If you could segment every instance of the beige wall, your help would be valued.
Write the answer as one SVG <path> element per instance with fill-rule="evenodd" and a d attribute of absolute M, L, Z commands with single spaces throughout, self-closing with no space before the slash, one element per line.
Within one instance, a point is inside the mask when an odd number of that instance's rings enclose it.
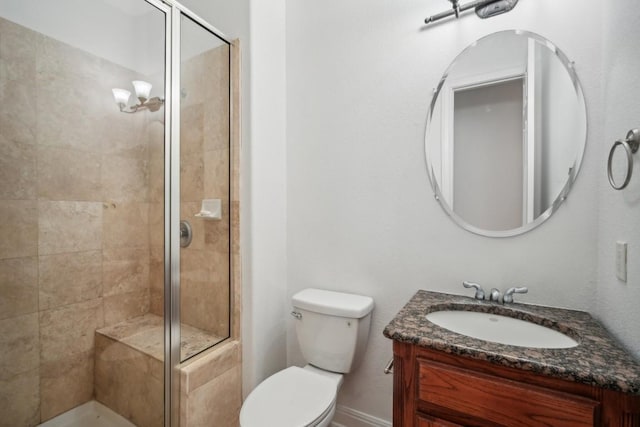
<path fill-rule="evenodd" d="M 0 285 L 0 411 L 3 415 L 0 425 L 17 426 L 34 425 L 93 398 L 94 329 L 146 313 L 149 309 L 150 241 L 154 239 L 149 231 L 150 206 L 148 126 L 146 114 L 129 115 L 118 112 L 111 97 L 111 87 L 126 87 L 138 74 L 32 31 L 0 19 L 0 170 Z"/>

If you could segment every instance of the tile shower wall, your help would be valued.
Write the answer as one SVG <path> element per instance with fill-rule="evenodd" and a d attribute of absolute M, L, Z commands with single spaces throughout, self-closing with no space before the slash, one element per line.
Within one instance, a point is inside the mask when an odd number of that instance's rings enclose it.
<path fill-rule="evenodd" d="M 115 109 L 110 88 L 123 86 L 140 76 L 122 67 L 0 18 L 0 159 L 0 278 L 0 426 L 29 426 L 48 419 L 93 398 L 95 329 L 146 313 L 150 307 L 150 276 L 161 283 L 154 268 L 158 254 L 149 248 L 161 246 L 162 226 L 155 234 L 148 226 L 158 224 L 157 207 L 162 201 L 162 192 L 149 185 L 149 174 L 154 165 L 158 132 L 162 141 L 162 124 L 148 121 L 146 114 L 125 115 Z"/>

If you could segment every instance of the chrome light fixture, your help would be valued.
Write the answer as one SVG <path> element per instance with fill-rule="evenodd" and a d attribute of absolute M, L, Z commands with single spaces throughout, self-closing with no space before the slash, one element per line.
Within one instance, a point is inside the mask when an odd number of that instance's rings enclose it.
<path fill-rule="evenodd" d="M 514 8 L 518 2 L 518 0 L 474 0 L 462 5 L 459 4 L 459 0 L 448 0 L 452 5 L 452 9 L 428 17 L 424 20 L 425 24 L 429 24 L 447 17 L 455 15 L 456 18 L 459 18 L 461 13 L 474 8 L 477 16 L 483 19 L 489 18 L 500 14 L 508 12 Z"/>
<path fill-rule="evenodd" d="M 157 97 L 149 98 L 152 86 L 151 83 L 139 80 L 136 80 L 132 82 L 139 103 L 132 106 L 128 106 L 129 99 L 131 95 L 130 91 L 124 89 L 116 88 L 111 89 L 116 103 L 119 107 L 121 112 L 128 113 L 135 113 L 135 112 L 147 109 L 153 112 L 157 111 L 164 103 L 164 99 Z"/>

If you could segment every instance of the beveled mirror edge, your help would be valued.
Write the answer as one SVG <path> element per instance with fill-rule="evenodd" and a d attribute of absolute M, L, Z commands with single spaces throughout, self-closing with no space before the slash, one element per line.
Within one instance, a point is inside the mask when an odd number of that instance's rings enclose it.
<path fill-rule="evenodd" d="M 579 173 L 583 160 L 589 133 L 588 109 L 580 81 L 575 70 L 574 62 L 570 61 L 566 54 L 553 43 L 544 37 L 536 33 L 524 30 L 517 30 L 513 29 L 495 32 L 482 37 L 468 45 L 458 54 L 447 68 L 433 92 L 428 111 L 424 135 L 425 162 L 434 197 L 447 215 L 460 227 L 472 233 L 483 236 L 500 238 L 517 236 L 529 232 L 543 223 L 555 213 L 566 199 Z M 461 56 L 474 47 L 483 40 L 504 33 L 510 33 L 531 38 L 545 45 L 556 55 L 563 65 L 571 78 L 577 98 L 580 102 L 584 111 L 585 122 L 584 139 L 578 142 L 577 153 L 566 182 L 550 206 L 533 221 L 517 228 L 506 230 L 485 230 L 468 223 L 453 211 L 445 200 L 435 177 L 434 171 L 429 159 L 427 135 L 436 103 L 447 78 Z"/>

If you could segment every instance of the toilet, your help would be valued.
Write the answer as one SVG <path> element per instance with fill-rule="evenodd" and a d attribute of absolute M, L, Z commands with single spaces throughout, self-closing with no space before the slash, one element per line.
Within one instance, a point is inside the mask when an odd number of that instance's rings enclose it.
<path fill-rule="evenodd" d="M 274 374 L 258 385 L 248 396 L 242 406 L 240 413 L 240 427 L 328 427 L 335 414 L 337 393 L 343 381 L 343 375 L 350 372 L 362 358 L 368 339 L 373 301 L 370 297 L 310 288 L 299 292 L 292 297 L 293 310 L 291 314 L 295 317 L 297 338 L 303 355 L 308 364 L 303 368 L 292 366 Z"/>

